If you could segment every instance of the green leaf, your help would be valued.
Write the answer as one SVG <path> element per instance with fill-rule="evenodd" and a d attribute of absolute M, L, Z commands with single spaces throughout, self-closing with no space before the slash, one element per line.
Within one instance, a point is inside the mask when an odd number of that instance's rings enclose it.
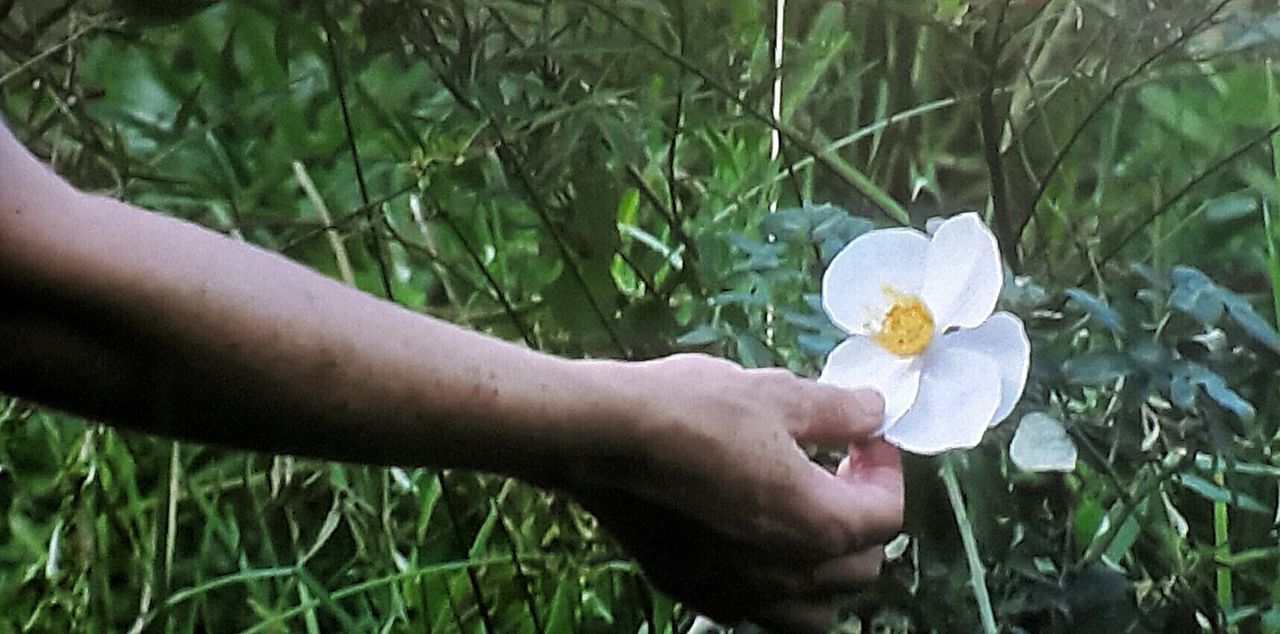
<path fill-rule="evenodd" d="M 483 555 L 489 539 L 498 521 L 498 507 L 494 500 L 490 499 L 488 505 L 489 509 L 484 521 L 474 537 L 473 542 L 469 548 L 467 556 L 471 559 L 478 559 Z"/>
<path fill-rule="evenodd" d="M 1190 267 L 1180 266 L 1174 268 L 1172 272 L 1174 287 L 1169 299 L 1171 306 L 1191 316 L 1206 325 L 1215 324 L 1221 317 L 1225 309 L 1216 284 L 1199 270 Z"/>
<path fill-rule="evenodd" d="M 1280 336 L 1270 322 L 1257 313 L 1249 302 L 1243 298 L 1231 293 L 1226 297 L 1224 302 L 1228 314 L 1245 333 L 1274 352 L 1280 354 Z"/>
<path fill-rule="evenodd" d="M 1062 371 L 1068 382 L 1079 385 L 1100 385 L 1110 383 L 1129 374 L 1131 370 L 1127 360 L 1123 355 L 1116 353 L 1095 353 L 1070 359 L 1063 363 Z"/>
<path fill-rule="evenodd" d="M 840 339 L 836 337 L 828 335 L 808 333 L 802 333 L 797 336 L 797 343 L 803 351 L 811 355 L 819 357 L 824 357 L 840 343 Z"/>
<path fill-rule="evenodd" d="M 746 367 L 755 368 L 770 367 L 772 358 L 770 351 L 756 335 L 748 332 L 738 333 L 736 340 L 738 360 Z"/>
<path fill-rule="evenodd" d="M 1099 298 L 1082 289 L 1072 288 L 1065 291 L 1066 295 L 1073 301 L 1080 306 L 1099 324 L 1115 332 L 1124 332 L 1124 326 L 1120 314 Z"/>
<path fill-rule="evenodd" d="M 1255 497 L 1241 492 L 1222 487 L 1207 479 L 1192 473 L 1183 473 L 1176 476 L 1175 480 L 1190 490 L 1211 501 L 1230 504 L 1249 511 L 1266 514 L 1271 514 L 1270 510 Z"/>
<path fill-rule="evenodd" d="M 1204 217 L 1207 222 L 1222 223 L 1252 218 L 1258 213 L 1259 203 L 1257 197 L 1247 190 L 1236 192 L 1210 200 L 1204 204 Z"/>
<path fill-rule="evenodd" d="M 709 324 L 704 324 L 693 329 L 677 338 L 677 344 L 684 346 L 700 346 L 712 343 L 727 335 L 721 329 Z"/>

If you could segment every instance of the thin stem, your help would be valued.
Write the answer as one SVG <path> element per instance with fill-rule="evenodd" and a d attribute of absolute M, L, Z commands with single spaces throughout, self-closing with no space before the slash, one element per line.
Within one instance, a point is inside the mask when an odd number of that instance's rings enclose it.
<path fill-rule="evenodd" d="M 955 472 L 955 456 L 945 456 L 939 472 L 944 483 L 962 541 L 968 564 L 972 589 L 985 634 L 995 634 L 998 630 L 986 583 L 985 573 L 974 534 L 971 527 L 958 478 Z"/>
<path fill-rule="evenodd" d="M 1273 299 L 1273 308 L 1276 325 L 1280 328 L 1280 244 L 1278 244 L 1277 227 L 1273 217 L 1274 213 L 1265 197 L 1262 203 L 1262 211 L 1267 252 L 1267 266 L 1271 282 Z M 1269 104 L 1272 115 L 1280 118 L 1280 92 L 1277 88 L 1270 60 L 1265 65 L 1267 79 Z M 1271 153 L 1275 192 L 1280 201 L 1280 134 L 1273 133 L 1270 137 Z"/>
<path fill-rule="evenodd" d="M 377 265 L 384 295 L 389 301 L 395 301 L 394 292 L 391 285 L 389 268 L 383 257 L 383 251 L 375 217 L 377 207 L 371 204 L 371 199 L 363 169 L 354 132 L 343 76 L 339 62 L 333 33 L 337 26 L 331 27 L 327 14 L 325 15 L 325 37 L 346 136 L 362 201 L 367 211 L 369 224 L 369 245 L 370 253 Z"/>
<path fill-rule="evenodd" d="M 606 334 L 622 357 L 629 358 L 633 356 L 630 348 L 623 342 L 610 317 L 594 295 L 584 275 L 565 238 L 552 221 L 548 205 L 536 187 L 523 162 L 515 151 L 504 132 L 499 128 L 496 120 L 490 117 L 490 124 L 499 141 L 497 148 L 497 155 L 527 194 L 529 204 L 550 236 L 564 263 L 567 271 L 580 288 L 590 308 L 597 318 Z"/>
<path fill-rule="evenodd" d="M 684 228 L 675 207 L 668 208 L 635 165 L 627 164 L 625 170 L 630 179 L 644 199 L 652 205 L 664 218 L 673 234 L 684 247 L 688 258 L 693 260 L 697 259 L 697 247 L 696 243 Z M 696 267 L 685 267 L 690 270 Z"/>
<path fill-rule="evenodd" d="M 679 142 L 683 127 L 685 104 L 685 90 L 684 83 L 686 72 L 682 67 L 676 83 L 676 97 L 671 127 L 671 134 L 667 154 L 667 180 L 670 208 L 674 220 L 678 221 L 681 212 L 679 201 L 677 169 L 677 154 Z M 679 54 L 684 57 L 687 37 L 687 20 L 685 0 L 679 0 L 676 5 L 679 34 Z"/>
<path fill-rule="evenodd" d="M 1017 249 L 1018 236 L 1015 232 L 1016 221 L 1012 218 L 1008 191 L 1009 185 L 1004 163 L 1004 157 L 1000 149 L 1000 139 L 1004 124 L 1009 112 L 1007 108 L 1002 112 L 998 112 L 994 97 L 1001 51 L 1000 35 L 1010 2 L 1006 0 L 1002 6 L 992 34 L 990 47 L 987 53 L 987 84 L 979 99 L 980 126 L 984 157 L 988 170 L 990 185 L 990 196 L 993 224 L 1003 252 L 1016 272 L 1020 267 Z"/>
<path fill-rule="evenodd" d="M 1229 560 L 1231 556 L 1231 549 L 1229 539 L 1229 522 L 1227 504 L 1225 500 L 1214 501 L 1213 510 L 1214 542 L 1215 548 L 1215 559 L 1219 561 Z M 1217 597 L 1219 608 L 1223 614 L 1224 621 L 1233 608 L 1232 572 L 1231 567 L 1219 563 L 1215 574 Z M 1225 475 L 1219 462 L 1213 474 L 1213 482 L 1221 487 L 1225 487 Z M 1228 632 L 1233 633 L 1238 631 L 1238 626 L 1228 625 Z"/>
<path fill-rule="evenodd" d="M 297 181 L 310 201 L 317 215 L 326 227 L 325 233 L 335 257 L 342 280 L 349 286 L 357 287 L 354 270 L 340 233 L 333 225 L 333 220 L 326 204 L 303 164 L 295 160 L 292 165 Z"/>
<path fill-rule="evenodd" d="M 457 225 L 449 212 L 434 202 L 428 201 L 435 215 L 442 219 L 458 239 L 461 245 L 489 285 L 493 297 L 500 305 L 520 334 L 525 343 L 534 349 L 539 349 L 538 343 L 534 337 L 530 328 L 519 315 L 514 306 L 503 290 L 502 286 L 494 276 L 485 263 L 479 252 L 470 242 Z"/>

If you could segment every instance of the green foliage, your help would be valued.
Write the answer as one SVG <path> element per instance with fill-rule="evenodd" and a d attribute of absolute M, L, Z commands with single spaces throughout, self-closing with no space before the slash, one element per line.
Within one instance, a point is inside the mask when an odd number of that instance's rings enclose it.
<path fill-rule="evenodd" d="M 1013 268 L 1002 304 L 1028 321 L 1033 340 L 1033 371 L 1023 405 L 974 452 L 953 457 L 968 513 L 940 512 L 950 502 L 933 459 L 908 459 L 908 544 L 881 581 L 852 597 L 850 619 L 894 631 L 979 631 L 967 554 L 982 565 L 994 620 L 1010 631 L 1193 631 L 1206 628 L 1278 631 L 1280 593 L 1277 518 L 1277 334 L 1276 173 L 1265 147 L 1280 120 L 1269 33 L 1280 16 L 1264 3 L 913 0 L 881 3 L 788 2 L 780 118 L 772 117 L 772 13 L 751 2 L 502 1 L 368 0 L 356 3 L 229 0 L 138 21 L 138 2 L 0 3 L 0 109 L 19 134 L 74 182 L 185 218 L 292 257 L 336 278 L 349 265 L 355 285 L 409 307 L 561 355 L 644 358 L 694 349 L 813 376 L 841 335 L 822 314 L 817 280 L 836 250 L 870 227 L 976 209 L 986 213 Z M 580 508 L 556 495 L 486 475 L 345 466 L 191 446 L 109 430 L 7 398 L 0 428 L 0 631 L 170 630 L 676 631 L 691 617 L 653 589 Z M 1006 454 L 1019 418 L 1044 411 L 1063 423 L 1081 458 L 1072 474 L 1022 474 Z M 296 162 L 329 211 L 322 213 L 300 186 Z"/>

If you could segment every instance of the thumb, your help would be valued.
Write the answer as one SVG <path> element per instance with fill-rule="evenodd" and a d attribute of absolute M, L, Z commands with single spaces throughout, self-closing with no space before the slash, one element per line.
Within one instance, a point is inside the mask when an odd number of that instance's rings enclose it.
<path fill-rule="evenodd" d="M 792 437 L 801 442 L 848 444 L 855 443 L 871 436 L 879 430 L 884 416 L 884 401 L 879 392 L 872 388 L 846 388 L 806 381 L 800 417 L 792 431 Z"/>

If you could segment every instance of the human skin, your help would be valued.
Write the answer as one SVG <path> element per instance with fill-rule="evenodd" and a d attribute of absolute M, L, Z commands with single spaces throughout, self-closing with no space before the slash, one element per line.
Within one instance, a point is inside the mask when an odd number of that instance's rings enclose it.
<path fill-rule="evenodd" d="M 597 515 L 661 588 L 723 622 L 744 619 L 787 631 L 822 631 L 830 624 L 840 598 L 878 573 L 882 544 L 901 525 L 903 489 L 897 451 L 873 436 L 882 416 L 882 401 L 874 391 L 839 389 L 796 377 L 785 370 L 752 370 L 702 355 L 679 355 L 651 362 L 561 359 L 476 333 L 366 295 L 277 255 L 191 224 L 75 189 L 37 160 L 0 125 L 0 391 L 134 430 L 228 446 L 365 463 L 464 468 L 505 474 L 569 493 Z M 850 455 L 833 474 L 809 460 L 798 442 L 849 444 Z"/>

